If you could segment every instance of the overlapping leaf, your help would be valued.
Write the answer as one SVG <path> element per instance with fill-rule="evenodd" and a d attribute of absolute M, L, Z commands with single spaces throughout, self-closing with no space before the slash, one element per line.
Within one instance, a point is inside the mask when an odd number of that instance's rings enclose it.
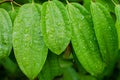
<path fill-rule="evenodd" d="M 120 48 L 120 5 L 116 5 L 115 9 L 116 19 L 117 17 L 116 22 L 116 27 L 118 35 L 118 39 L 119 43 L 118 41 L 119 45 L 119 50 Z"/>
<path fill-rule="evenodd" d="M 3 58 L 7 57 L 10 53 L 12 48 L 12 22 L 8 13 L 6 12 L 8 11 L 3 10 L 5 9 L 0 8 L 0 59 Z"/>
<path fill-rule="evenodd" d="M 97 42 L 93 28 L 89 22 L 87 21 L 88 19 L 86 18 L 85 18 L 84 14 L 81 14 L 79 9 L 73 6 L 72 4 L 68 3 L 68 5 L 67 6 L 70 18 L 70 19 L 72 22 L 72 45 L 75 51 L 75 53 L 78 59 L 82 65 L 87 71 L 88 72 L 92 74 L 93 75 L 98 75 L 102 73 L 105 67 L 105 65 L 102 60 L 99 50 Z M 90 19 L 92 18 L 88 18 Z"/>
<path fill-rule="evenodd" d="M 43 68 L 38 77 L 39 79 L 40 80 L 52 80 L 56 77 L 54 76 L 58 76 L 62 75 L 62 69 L 60 65 L 59 58 L 61 58 L 57 56 L 57 55 L 50 52 L 49 52 L 46 62 Z"/>
<path fill-rule="evenodd" d="M 94 28 L 97 39 L 99 45 L 100 51 L 102 55 L 103 59 L 107 64 L 111 64 L 112 61 L 113 63 L 116 58 L 117 55 L 118 57 L 118 42 L 117 33 L 115 27 L 114 22 L 109 12 L 102 4 L 98 3 L 93 3 L 92 1 L 91 6 L 91 12 L 94 25 Z"/>

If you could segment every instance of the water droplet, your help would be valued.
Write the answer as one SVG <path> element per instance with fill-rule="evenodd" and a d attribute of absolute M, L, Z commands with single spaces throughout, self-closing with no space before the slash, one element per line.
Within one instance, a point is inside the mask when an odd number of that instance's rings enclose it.
<path fill-rule="evenodd" d="M 81 16 L 81 20 L 85 19 L 84 18 L 84 16 Z"/>

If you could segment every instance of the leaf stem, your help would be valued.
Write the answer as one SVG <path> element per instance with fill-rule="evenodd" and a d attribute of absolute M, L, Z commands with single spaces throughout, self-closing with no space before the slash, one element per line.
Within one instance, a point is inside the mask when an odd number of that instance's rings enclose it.
<path fill-rule="evenodd" d="M 0 1 L 0 4 L 11 1 L 9 0 L 2 0 L 4 1 Z"/>
<path fill-rule="evenodd" d="M 114 0 L 112 0 L 113 4 L 116 5 L 117 5 Z"/>
<path fill-rule="evenodd" d="M 32 0 L 32 3 L 34 3 L 34 0 Z"/>
<path fill-rule="evenodd" d="M 13 0 L 13 4 L 18 5 L 16 6 L 21 6 L 21 5 L 14 1 Z"/>
<path fill-rule="evenodd" d="M 12 10 L 13 11 L 15 11 L 13 4 L 13 2 L 11 2 Z"/>
<path fill-rule="evenodd" d="M 18 6 L 22 6 L 21 5 L 12 0 L 4 0 L 0 2 L 0 4 L 7 2 L 11 2 L 16 5 Z"/>
<path fill-rule="evenodd" d="M 70 1 L 66 0 L 66 3 L 69 4 L 69 2 Z"/>

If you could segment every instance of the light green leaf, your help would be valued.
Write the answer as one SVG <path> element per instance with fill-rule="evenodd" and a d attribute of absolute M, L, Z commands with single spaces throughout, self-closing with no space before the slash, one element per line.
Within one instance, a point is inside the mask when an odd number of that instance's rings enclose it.
<path fill-rule="evenodd" d="M 38 74 L 41 70 L 45 62 L 47 55 L 48 50 L 43 40 L 43 35 L 42 37 L 41 31 L 40 20 L 41 16 L 38 10 L 40 10 L 40 8 L 38 8 L 38 4 L 28 3 L 30 4 L 26 4 L 20 7 L 22 8 L 19 9 L 18 16 L 17 14 L 16 18 L 14 22 L 13 35 L 13 44 L 15 56 L 17 61 L 20 68 L 26 76 L 30 79 L 34 79 Z"/>

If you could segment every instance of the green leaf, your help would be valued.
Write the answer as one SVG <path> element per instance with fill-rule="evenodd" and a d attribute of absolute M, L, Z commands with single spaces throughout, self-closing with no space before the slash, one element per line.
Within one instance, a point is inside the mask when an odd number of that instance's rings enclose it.
<path fill-rule="evenodd" d="M 118 39 L 119 43 L 118 41 L 119 45 L 119 50 L 120 48 L 120 5 L 116 5 L 115 9 L 116 19 L 116 27 L 118 35 Z"/>
<path fill-rule="evenodd" d="M 57 1 L 49 1 L 44 3 L 42 7 L 41 21 L 42 29 L 43 37 L 46 44 L 50 50 L 56 54 L 58 54 L 58 55 L 64 51 L 69 43 L 71 38 L 71 27 L 67 11 L 63 4 L 60 2 L 56 0 Z"/>
<path fill-rule="evenodd" d="M 69 3 L 68 2 L 67 7 L 69 14 L 72 25 L 72 45 L 76 55 L 79 61 L 85 69 L 86 71 L 95 76 L 96 76 L 102 73 L 105 67 L 105 65 L 103 61 L 102 62 L 101 54 L 100 54 L 97 42 L 93 28 L 90 23 L 89 23 L 85 17 L 85 15 L 81 13 L 79 9 L 75 7 L 71 4 Z"/>
<path fill-rule="evenodd" d="M 12 6 L 10 11 L 8 12 L 10 16 L 13 23 L 14 23 L 15 18 L 18 12 L 20 7 L 17 6 L 13 4 L 10 5 Z"/>
<path fill-rule="evenodd" d="M 61 58 L 57 55 L 50 52 L 49 52 L 46 62 L 42 70 L 38 76 L 39 80 L 52 80 L 56 77 L 54 76 L 60 76 L 62 73 L 62 69 L 60 65 L 59 58 Z"/>
<path fill-rule="evenodd" d="M 1 60 L 0 62 L 6 70 L 7 71 L 11 74 L 9 75 L 13 74 L 12 75 L 14 74 L 14 76 L 17 72 L 18 68 L 17 64 L 15 64 L 9 57 L 5 57 L 7 58 Z"/>
<path fill-rule="evenodd" d="M 0 8 L 3 8 L 7 11 L 11 11 L 12 7 L 10 3 L 11 2 L 4 2 L 6 3 L 1 3 L 0 6 Z"/>
<path fill-rule="evenodd" d="M 90 2 L 93 0 L 83 0 L 83 4 L 86 9 L 89 10 L 90 10 Z"/>
<path fill-rule="evenodd" d="M 105 6 L 107 10 L 108 8 L 109 12 L 114 12 L 114 5 L 112 1 L 113 0 L 95 0 L 95 2 L 98 2 Z M 83 3 L 83 4 L 85 7 L 86 8 L 90 11 L 90 5 L 92 1 L 93 0 L 84 0 Z M 116 0 L 115 2 L 117 2 Z"/>
<path fill-rule="evenodd" d="M 79 9 L 80 13 L 84 15 L 84 16 L 87 21 L 87 23 L 88 21 L 91 26 L 92 27 L 93 26 L 92 17 L 90 13 L 84 6 L 79 4 L 80 3 L 74 3 L 76 2 L 70 4 L 72 4 L 72 5 L 78 9 Z"/>
<path fill-rule="evenodd" d="M 16 10 L 13 10 L 9 11 L 9 14 L 11 18 L 13 24 L 15 19 L 15 18 L 18 12 Z"/>
<path fill-rule="evenodd" d="M 0 8 L 0 59 L 3 58 L 7 57 L 7 55 L 8 57 L 10 53 L 12 48 L 12 22 L 9 15 L 6 10 L 5 10 L 2 8 Z"/>
<path fill-rule="evenodd" d="M 79 76 L 79 80 L 98 80 L 96 78 L 90 75 L 86 75 L 80 74 Z"/>
<path fill-rule="evenodd" d="M 116 31 L 114 22 L 107 8 L 106 10 L 106 6 L 105 8 L 104 5 L 101 4 L 96 2 L 97 3 L 92 2 L 91 5 L 91 12 L 94 25 L 94 28 L 97 39 L 99 45 L 100 51 L 102 55 L 104 62 L 108 63 L 106 64 L 111 64 L 112 61 L 113 63 L 118 55 L 118 44 L 117 31 Z"/>
<path fill-rule="evenodd" d="M 63 80 L 79 80 L 79 77 L 77 73 L 73 68 L 69 67 L 67 68 L 65 68 L 64 71 L 63 76 Z"/>
<path fill-rule="evenodd" d="M 109 10 L 109 12 L 114 12 L 114 5 L 112 1 L 113 0 L 96 0 L 96 2 L 98 2 L 102 4 L 105 8 Z"/>
<path fill-rule="evenodd" d="M 38 74 L 41 70 L 45 62 L 47 55 L 48 50 L 43 40 L 43 35 L 42 37 L 41 31 L 40 20 L 41 16 L 38 10 L 40 10 L 40 6 L 38 9 L 38 4 L 33 3 L 31 4 L 26 4 L 20 7 L 18 14 L 16 17 L 15 22 L 14 20 L 13 37 L 13 46 L 16 59 L 20 68 L 26 76 L 30 79 L 34 79 Z"/>

